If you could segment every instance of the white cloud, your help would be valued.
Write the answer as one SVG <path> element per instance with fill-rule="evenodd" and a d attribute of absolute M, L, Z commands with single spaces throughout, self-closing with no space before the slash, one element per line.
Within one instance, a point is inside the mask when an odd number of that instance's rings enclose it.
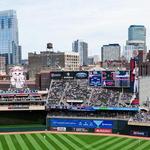
<path fill-rule="evenodd" d="M 149 43 L 150 23 L 149 18 L 150 14 L 149 9 L 149 0 L 128 0 L 124 1 L 116 0 L 37 0 L 16 0 L 14 1 L 10 0 L 0 1 L 0 10 L 13 9 L 17 11 L 18 20 L 19 24 L 19 39 L 22 46 L 23 52 L 23 57 L 27 59 L 27 52 L 45 50 L 46 44 L 48 42 L 54 42 L 54 49 L 59 50 L 65 51 L 71 50 L 71 46 L 72 42 L 78 38 L 87 41 L 89 45 L 89 50 L 91 54 L 100 54 L 100 49 L 103 44 L 116 43 L 120 43 L 121 47 L 125 43 L 127 39 L 128 29 L 129 25 L 134 24 L 142 24 L 146 26 L 147 30 L 147 44 L 149 48 Z"/>

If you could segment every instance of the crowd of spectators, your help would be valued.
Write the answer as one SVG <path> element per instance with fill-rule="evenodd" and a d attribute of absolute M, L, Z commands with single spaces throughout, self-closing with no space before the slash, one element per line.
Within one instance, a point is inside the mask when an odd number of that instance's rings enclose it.
<path fill-rule="evenodd" d="M 51 110 L 53 111 L 50 111 L 48 115 L 54 117 L 52 116 L 57 117 L 62 117 L 71 118 L 75 117 L 73 118 L 78 118 L 82 117 L 81 118 L 85 117 L 90 118 L 90 117 L 92 118 L 96 117 L 94 118 L 109 118 L 124 119 L 128 120 L 130 117 L 135 115 L 135 113 L 133 112 L 123 112 L 113 111 L 115 112 L 109 111 L 103 111 L 91 112 L 71 111 L 63 111 L 59 110 L 61 111 Z"/>
<path fill-rule="evenodd" d="M 131 101 L 132 97 L 133 97 L 133 93 L 122 92 L 121 95 L 120 99 L 123 101 Z"/>
<path fill-rule="evenodd" d="M 71 81 L 68 81 L 69 84 L 67 90 L 66 88 L 65 94 L 63 98 L 63 99 L 67 101 L 68 100 L 81 100 L 85 101 L 89 99 L 91 92 L 91 88 L 88 86 L 87 86 L 86 82 L 87 84 L 87 80 L 80 82 L 80 80 L 78 81 L 79 80 L 75 80 Z"/>
<path fill-rule="evenodd" d="M 131 117 L 129 121 L 132 122 L 146 123 L 150 123 L 150 111 L 142 111 L 138 112 L 134 117 Z"/>
<path fill-rule="evenodd" d="M 0 102 L 3 102 L 1 101 L 6 102 L 12 102 L 10 101 L 16 102 L 29 101 L 41 101 L 42 100 L 40 96 L 35 96 L 37 97 L 31 96 L 22 96 L 20 97 L 15 96 L 11 97 L 0 97 Z"/>
<path fill-rule="evenodd" d="M 49 91 L 48 96 L 48 102 L 53 105 L 55 105 L 59 104 L 59 102 L 67 85 L 67 83 L 65 81 L 61 80 L 53 80 L 55 81 L 52 80 Z"/>
<path fill-rule="evenodd" d="M 132 98 L 133 94 L 128 92 L 120 92 L 119 90 L 109 89 L 111 88 L 96 87 L 92 87 L 88 85 L 88 80 L 86 79 L 79 80 L 75 79 L 77 80 L 52 80 L 51 82 L 47 100 L 48 100 L 49 106 L 54 106 L 60 105 L 60 100 L 63 105 L 64 108 L 65 103 L 72 106 L 79 106 L 77 105 L 84 106 L 82 105 L 105 107 L 134 107 L 131 105 L 125 103 L 130 101 Z M 81 100 L 80 102 L 77 100 Z"/>
<path fill-rule="evenodd" d="M 3 102 L 28 102 L 34 101 L 32 102 L 37 101 L 37 102 L 40 101 L 38 102 L 45 100 L 46 100 L 46 99 L 45 95 L 39 94 L 37 90 L 33 90 L 32 88 L 32 90 L 28 88 L 22 89 L 18 89 L 10 88 L 6 91 L 2 90 L 0 90 L 0 100 L 1 104 Z"/>
<path fill-rule="evenodd" d="M 90 104 L 96 106 L 104 106 L 102 107 L 106 106 L 110 106 L 114 107 L 114 106 L 118 105 L 118 104 L 120 93 L 119 91 L 114 91 L 109 89 L 101 88 L 94 88 L 92 92 L 92 94 L 90 100 Z"/>

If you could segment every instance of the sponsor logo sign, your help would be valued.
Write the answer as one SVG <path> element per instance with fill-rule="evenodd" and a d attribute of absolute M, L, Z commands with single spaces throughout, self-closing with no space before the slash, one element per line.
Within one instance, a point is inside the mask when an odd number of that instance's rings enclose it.
<path fill-rule="evenodd" d="M 84 71 L 80 72 L 75 72 L 75 78 L 78 79 L 87 79 L 88 77 L 88 72 L 87 71 Z"/>
<path fill-rule="evenodd" d="M 131 135 L 140 136 L 148 136 L 148 132 L 138 131 L 131 131 Z"/>
<path fill-rule="evenodd" d="M 51 79 L 62 79 L 63 75 L 63 72 L 51 72 L 50 75 Z"/>
<path fill-rule="evenodd" d="M 95 131 L 95 133 L 112 133 L 112 129 L 108 129 L 100 128 L 96 128 Z"/>
<path fill-rule="evenodd" d="M 50 75 L 51 79 L 75 79 L 73 78 L 78 79 L 88 79 L 88 74 L 89 76 L 88 71 L 67 71 L 59 72 L 61 71 L 57 72 L 51 72 Z"/>
<path fill-rule="evenodd" d="M 74 79 L 74 72 L 68 71 L 70 72 L 63 72 L 63 78 L 66 79 Z"/>
<path fill-rule="evenodd" d="M 66 127 L 57 127 L 57 131 L 62 131 L 62 132 L 66 131 Z"/>
<path fill-rule="evenodd" d="M 101 128 L 112 129 L 113 123 L 113 121 L 107 120 L 103 120 L 95 119 L 97 120 L 85 119 L 70 119 L 56 118 L 52 118 L 50 119 L 49 120 L 49 125 L 53 127 L 67 127 L 82 128 Z"/>

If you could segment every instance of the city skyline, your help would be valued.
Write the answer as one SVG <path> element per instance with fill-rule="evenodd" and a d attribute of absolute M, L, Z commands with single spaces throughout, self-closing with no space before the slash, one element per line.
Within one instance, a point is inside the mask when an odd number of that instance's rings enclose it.
<path fill-rule="evenodd" d="M 106 44 L 115 43 L 119 43 L 121 47 L 125 46 L 126 41 L 128 38 L 128 27 L 133 24 L 140 25 L 145 25 L 147 32 L 147 46 L 149 51 L 150 45 L 150 35 L 149 37 L 150 29 L 150 21 L 146 18 L 148 18 L 150 13 L 149 10 L 148 0 L 139 1 L 135 0 L 130 1 L 108 0 L 102 1 L 96 0 L 92 1 L 88 0 L 85 1 L 81 0 L 62 0 L 64 1 L 55 0 L 47 1 L 49 0 L 42 1 L 38 1 L 38 3 L 34 0 L 30 1 L 26 0 L 12 2 L 11 0 L 0 1 L 0 11 L 12 9 L 17 11 L 18 20 L 19 36 L 20 45 L 22 45 L 22 57 L 27 59 L 28 52 L 41 51 L 46 50 L 46 43 L 52 42 L 54 46 L 54 50 L 59 51 L 71 51 L 72 47 L 72 42 L 77 39 L 82 39 L 88 43 L 89 48 L 89 52 L 92 56 L 96 54 L 100 55 L 101 47 Z"/>
<path fill-rule="evenodd" d="M 18 33 L 18 23 L 17 18 L 16 11 L 12 10 L 7 10 L 5 11 L 0 11 L 0 56 L 4 56 L 6 59 L 6 64 L 17 64 L 21 63 L 21 46 L 19 46 Z"/>

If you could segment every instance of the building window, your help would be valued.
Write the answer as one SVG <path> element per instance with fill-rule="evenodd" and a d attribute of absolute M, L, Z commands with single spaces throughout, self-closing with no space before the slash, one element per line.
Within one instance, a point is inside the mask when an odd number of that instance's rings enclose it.
<path fill-rule="evenodd" d="M 8 28 L 11 28 L 12 26 L 12 18 L 9 18 L 8 21 Z"/>
<path fill-rule="evenodd" d="M 1 22 L 1 29 L 4 29 L 4 19 L 2 19 Z"/>

